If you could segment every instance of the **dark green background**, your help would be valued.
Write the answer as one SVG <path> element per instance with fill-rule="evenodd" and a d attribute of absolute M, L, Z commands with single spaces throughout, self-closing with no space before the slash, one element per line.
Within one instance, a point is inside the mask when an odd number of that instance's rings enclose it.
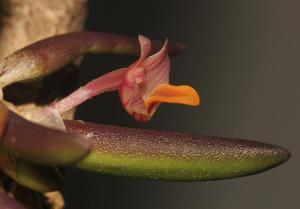
<path fill-rule="evenodd" d="M 285 0 L 217 1 L 161 1 L 157 0 L 147 1 L 133 1 L 91 0 L 87 28 L 89 30 L 104 31 L 134 36 L 140 34 L 157 39 L 164 39 L 168 37 L 171 41 L 179 41 L 187 44 L 188 50 L 184 55 L 172 59 L 171 79 L 174 84 L 191 84 L 201 93 L 202 105 L 198 108 L 168 105 L 162 105 L 151 122 L 147 124 L 139 124 L 129 117 L 122 107 L 116 93 L 102 95 L 86 103 L 79 109 L 77 118 L 93 122 L 166 130 L 173 130 L 211 135 L 256 139 L 265 142 L 279 144 L 289 149 L 293 154 L 292 158 L 285 164 L 270 171 L 258 175 L 223 181 L 187 183 L 156 182 L 86 173 L 67 169 L 65 191 L 68 209 L 127 209 L 194 209 L 198 208 L 209 209 L 266 209 L 299 208 L 299 153 L 300 95 L 299 91 L 300 65 L 300 28 L 300 1 Z M 134 60 L 132 58 L 107 56 L 89 56 L 83 63 L 80 83 L 83 84 L 96 76 L 117 68 L 126 66 Z"/>

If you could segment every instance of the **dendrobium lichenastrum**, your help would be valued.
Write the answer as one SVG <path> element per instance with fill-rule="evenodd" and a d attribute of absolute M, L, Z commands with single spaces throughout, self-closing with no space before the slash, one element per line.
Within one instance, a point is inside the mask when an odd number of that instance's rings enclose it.
<path fill-rule="evenodd" d="M 16 82 L 32 80 L 37 80 L 60 69 L 82 54 L 89 53 L 107 53 L 136 55 L 140 54 L 140 58 L 128 67 L 116 70 L 99 77 L 60 100 L 41 106 L 34 104 L 28 108 L 20 107 L 3 100 L 0 104 L 0 168 L 6 174 L 21 185 L 41 193 L 58 190 L 62 183 L 61 176 L 56 166 L 63 166 L 70 165 L 80 169 L 118 175 L 152 179 L 184 181 L 211 180 L 230 178 L 252 174 L 266 170 L 278 165 L 289 159 L 290 153 L 282 147 L 254 141 L 168 132 L 128 128 L 97 124 L 73 120 L 65 120 L 63 114 L 87 100 L 102 93 L 110 91 L 119 91 L 121 101 L 126 111 L 139 121 L 148 121 L 162 102 L 192 105 L 198 105 L 200 101 L 198 94 L 194 89 L 188 86 L 173 86 L 169 84 L 170 63 L 168 53 L 173 54 L 181 50 L 180 45 L 170 44 L 166 41 L 162 48 L 159 42 L 153 42 L 154 49 L 161 48 L 158 52 L 150 56 L 151 41 L 141 35 L 138 39 L 97 32 L 78 32 L 56 36 L 37 42 L 22 49 L 7 57 L 0 65 L 0 92 L 5 87 Z M 2 194 L 0 189 L 0 199 L 9 197 Z"/>
<path fill-rule="evenodd" d="M 197 106 L 200 101 L 198 94 L 192 87 L 184 85 L 182 86 L 174 86 L 169 84 L 170 61 L 168 55 L 168 44 L 167 40 L 160 51 L 153 55 L 149 56 L 151 49 L 151 44 L 150 40 L 140 34 L 139 41 L 141 48 L 140 58 L 128 67 L 119 69 L 102 76 L 92 81 L 83 87 L 74 92 L 66 98 L 54 104 L 53 107 L 61 113 L 66 111 L 92 97 L 101 93 L 109 91 L 118 90 L 123 105 L 127 112 L 134 117 L 137 121 L 141 121 L 145 122 L 149 120 L 154 113 L 161 102 L 170 103 L 176 103 Z"/>

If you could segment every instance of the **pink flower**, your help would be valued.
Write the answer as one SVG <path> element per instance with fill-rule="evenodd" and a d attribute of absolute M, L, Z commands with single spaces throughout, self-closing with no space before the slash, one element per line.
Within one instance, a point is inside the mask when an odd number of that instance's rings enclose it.
<path fill-rule="evenodd" d="M 99 94 L 109 91 L 118 90 L 122 104 L 128 113 L 133 116 L 136 120 L 145 122 L 151 119 L 156 110 L 161 103 L 175 103 L 195 106 L 200 104 L 200 99 L 196 91 L 192 87 L 184 85 L 180 86 L 174 86 L 169 84 L 170 61 L 167 52 L 168 44 L 167 40 L 161 50 L 155 54 L 149 56 L 151 49 L 151 41 L 145 37 L 140 35 L 139 40 L 141 47 L 141 54 L 139 59 L 128 67 L 119 69 L 106 74 L 90 82 L 85 86 L 80 88 L 64 99 L 52 105 L 52 107 L 62 113 Z"/>
<path fill-rule="evenodd" d="M 173 86 L 169 85 L 170 61 L 167 52 L 168 42 L 166 41 L 162 49 L 154 55 L 150 56 L 149 55 L 151 48 L 151 44 L 150 40 L 140 35 L 139 40 L 141 47 L 141 54 L 139 60 L 128 67 L 123 83 L 119 89 L 121 101 L 128 113 L 132 115 L 137 121 L 148 121 L 152 116 L 161 102 L 176 103 L 192 105 L 199 105 L 199 96 L 195 90 L 188 86 Z"/>

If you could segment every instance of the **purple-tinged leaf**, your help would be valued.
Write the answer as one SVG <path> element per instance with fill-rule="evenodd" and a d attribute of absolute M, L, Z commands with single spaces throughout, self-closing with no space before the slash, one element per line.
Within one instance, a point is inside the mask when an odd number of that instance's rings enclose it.
<path fill-rule="evenodd" d="M 223 179 L 248 175 L 253 174 L 267 170 L 285 162 L 290 157 L 290 153 L 286 150 L 278 146 L 247 140 L 205 136 L 172 132 L 158 131 L 128 128 L 90 123 L 78 121 L 64 121 L 69 132 L 85 138 L 92 145 L 92 152 L 75 166 L 81 169 L 111 174 L 152 179 L 188 181 L 209 180 Z"/>
<path fill-rule="evenodd" d="M 3 87 L 18 81 L 34 80 L 51 73 L 59 69 L 72 61 L 79 56 L 88 53 L 106 53 L 130 55 L 138 55 L 140 50 L 137 38 L 131 38 L 124 36 L 115 35 L 107 33 L 95 32 L 75 32 L 51 37 L 32 44 L 14 53 L 6 58 L 0 65 L 0 87 Z M 184 50 L 184 46 L 177 44 L 171 44 L 168 51 L 172 54 L 177 54 L 183 50 Z M 154 44 L 153 50 L 157 50 L 163 44 L 158 42 Z"/>
<path fill-rule="evenodd" d="M 1 145 L 3 149 L 11 154 L 34 163 L 45 165 L 62 165 L 71 164 L 82 159 L 83 157 L 87 155 L 90 150 L 89 143 L 78 136 L 58 130 L 39 125 L 24 119 L 18 115 L 10 111 L 8 115 L 5 132 L 3 134 L 1 141 Z"/>

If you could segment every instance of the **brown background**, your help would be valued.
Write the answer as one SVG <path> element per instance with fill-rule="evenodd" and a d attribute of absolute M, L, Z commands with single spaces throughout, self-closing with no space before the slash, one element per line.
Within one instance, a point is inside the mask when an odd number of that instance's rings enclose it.
<path fill-rule="evenodd" d="M 106 94 L 88 102 L 79 109 L 77 118 L 102 123 L 167 130 L 175 130 L 210 135 L 248 138 L 281 145 L 289 149 L 294 154 L 288 163 L 272 170 L 258 175 L 223 181 L 188 183 L 177 183 L 148 181 L 79 172 L 70 169 L 66 173 L 66 187 L 65 191 L 68 209 L 84 208 L 89 209 L 109 208 L 124 209 L 199 209 L 230 209 L 234 208 L 253 209 L 266 209 L 299 208 L 299 162 L 300 158 L 299 153 L 300 95 L 299 91 L 300 65 L 300 28 L 300 1 L 285 0 L 219 1 L 214 0 L 200 1 L 135 1 L 91 0 L 87 30 L 105 31 L 135 36 L 142 34 L 152 38 L 179 41 L 188 44 L 188 51 L 182 56 L 172 59 L 172 82 L 179 84 L 190 84 L 200 91 L 203 105 L 196 109 L 180 106 L 162 105 L 152 121 L 146 125 L 138 124 L 130 118 L 121 106 L 117 94 Z M 83 62 L 81 84 L 95 77 L 115 68 L 126 66 L 134 59 L 130 58 L 107 56 L 90 56 Z"/>

